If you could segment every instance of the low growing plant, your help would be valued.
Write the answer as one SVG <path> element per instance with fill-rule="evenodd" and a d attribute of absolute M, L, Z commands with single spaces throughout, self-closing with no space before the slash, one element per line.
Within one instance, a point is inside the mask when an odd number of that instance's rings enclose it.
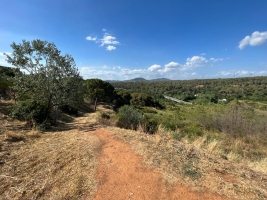
<path fill-rule="evenodd" d="M 128 129 L 137 130 L 138 126 L 144 124 L 144 118 L 143 114 L 136 109 L 130 106 L 126 105 L 122 107 L 121 107 L 118 112 L 118 119 L 117 126 Z"/>

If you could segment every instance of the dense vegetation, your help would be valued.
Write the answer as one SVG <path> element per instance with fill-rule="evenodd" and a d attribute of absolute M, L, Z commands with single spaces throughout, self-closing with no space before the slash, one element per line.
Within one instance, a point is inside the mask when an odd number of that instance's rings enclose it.
<path fill-rule="evenodd" d="M 177 98 L 186 101 L 191 101 L 199 103 L 204 102 L 218 102 L 219 99 L 226 99 L 230 101 L 234 99 L 238 99 L 258 101 L 267 101 L 267 77 L 248 77 L 244 78 L 215 79 L 188 80 L 183 80 L 155 82 L 115 82 L 111 84 L 116 88 L 126 89 L 127 91 L 142 92 L 159 97 L 164 94 L 165 95 Z"/>
<path fill-rule="evenodd" d="M 5 98 L 9 98 L 11 92 L 10 88 L 11 90 L 12 83 L 12 79 L 15 75 L 15 71 L 17 71 L 13 68 L 11 68 L 0 66 L 0 95 Z"/>
<path fill-rule="evenodd" d="M 163 134 L 167 133 L 174 139 L 186 142 L 195 143 L 204 148 L 217 153 L 226 159 L 230 159 L 239 161 L 244 159 L 253 160 L 259 160 L 267 157 L 266 147 L 267 143 L 266 135 L 267 127 L 266 121 L 267 115 L 267 77 L 249 77 L 245 78 L 223 79 L 197 80 L 176 81 L 154 82 L 119 82 L 111 83 L 114 87 L 124 91 L 124 93 L 131 93 L 134 97 L 134 93 L 154 95 L 164 109 L 162 110 L 147 107 L 144 103 L 138 105 L 131 101 L 137 110 L 143 114 L 147 126 L 153 128 L 153 133 Z M 187 105 L 181 104 L 164 99 L 162 95 L 165 95 L 192 102 L 192 105 Z"/>

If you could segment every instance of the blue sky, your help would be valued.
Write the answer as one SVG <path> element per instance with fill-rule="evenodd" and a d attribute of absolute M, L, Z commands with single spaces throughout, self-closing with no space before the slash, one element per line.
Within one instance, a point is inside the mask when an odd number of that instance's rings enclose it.
<path fill-rule="evenodd" d="M 61 0 L 1 0 L 0 25 L 0 65 L 8 65 L 5 60 L 4 52 L 9 53 L 13 52 L 10 46 L 11 42 L 21 43 L 23 39 L 30 41 L 34 39 L 46 40 L 54 43 L 63 54 L 67 53 L 73 56 L 83 78 L 99 78 L 105 80 L 122 80 L 140 77 L 148 79 L 159 78 L 167 78 L 175 80 L 210 78 L 222 78 L 252 76 L 267 76 L 267 0 L 261 0 L 141 0 Z"/>

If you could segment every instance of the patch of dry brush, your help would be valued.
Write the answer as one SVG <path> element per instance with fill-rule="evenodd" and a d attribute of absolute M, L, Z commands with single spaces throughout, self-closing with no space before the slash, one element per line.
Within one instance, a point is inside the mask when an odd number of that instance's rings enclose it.
<path fill-rule="evenodd" d="M 91 197 L 96 190 L 95 171 L 96 173 L 96 161 L 93 150 L 98 147 L 99 142 L 96 136 L 81 124 L 73 124 L 73 128 L 68 128 L 64 131 L 52 132 L 41 134 L 34 132 L 24 132 L 20 134 L 23 139 L 18 141 L 8 140 L 18 133 L 11 130 L 0 133 L 0 195 L 1 199 L 87 199 Z M 81 117 L 77 120 L 83 120 Z"/>

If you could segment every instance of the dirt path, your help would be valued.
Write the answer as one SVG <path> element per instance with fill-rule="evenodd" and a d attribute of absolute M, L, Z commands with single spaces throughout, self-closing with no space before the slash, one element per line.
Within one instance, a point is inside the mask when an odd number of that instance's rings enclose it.
<path fill-rule="evenodd" d="M 179 185 L 173 186 L 168 184 L 156 170 L 142 163 L 142 157 L 136 154 L 130 147 L 130 145 L 120 140 L 112 133 L 103 129 L 98 129 L 95 131 L 102 145 L 102 149 L 99 153 L 99 164 L 97 176 L 99 183 L 97 192 L 94 199 L 97 200 L 105 200 L 112 199 L 116 200 L 133 199 L 138 199 L 142 200 L 149 199 L 177 199 L 181 200 L 200 199 L 223 199 L 217 196 L 206 193 L 202 194 L 189 191 L 186 187 Z"/>

